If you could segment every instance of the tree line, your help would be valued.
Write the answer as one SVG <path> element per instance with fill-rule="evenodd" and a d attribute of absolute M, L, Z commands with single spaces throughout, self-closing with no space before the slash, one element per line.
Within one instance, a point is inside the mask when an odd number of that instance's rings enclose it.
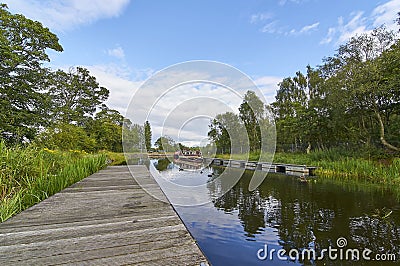
<path fill-rule="evenodd" d="M 262 148 L 262 143 L 270 143 L 272 137 L 274 139 L 275 134 L 270 135 L 266 134 L 273 129 L 273 123 L 269 106 L 265 105 L 263 101 L 258 97 L 254 91 L 248 90 L 244 96 L 243 101 L 238 109 L 238 114 L 231 112 L 227 112 L 222 114 L 218 114 L 215 118 L 210 121 L 208 136 L 211 141 L 215 144 L 217 153 L 236 153 L 259 152 Z"/>
<path fill-rule="evenodd" d="M 323 59 L 323 64 L 314 68 L 307 66 L 306 73 L 298 72 L 292 77 L 287 77 L 280 82 L 275 101 L 271 105 L 275 117 L 278 144 L 281 149 L 288 149 L 284 145 L 290 143 L 309 151 L 313 149 L 324 149 L 337 146 L 364 147 L 376 147 L 400 152 L 400 43 L 393 32 L 381 26 L 368 33 L 361 34 L 351 38 L 344 44 L 340 46 L 335 55 Z"/>
<path fill-rule="evenodd" d="M 306 74 L 299 71 L 292 77 L 285 78 L 279 83 L 275 101 L 268 105 L 264 105 L 252 91 L 247 92 L 237 114 L 231 113 L 219 114 L 210 122 L 208 136 L 216 144 L 218 153 L 238 153 L 244 150 L 230 150 L 239 148 L 231 144 L 231 140 L 242 136 L 234 136 L 238 128 L 244 127 L 247 132 L 250 152 L 259 152 L 262 138 L 259 129 L 271 122 L 276 126 L 277 146 L 277 151 L 300 151 L 309 152 L 315 149 L 323 150 L 338 146 L 355 149 L 364 148 L 376 148 L 394 152 L 400 151 L 400 42 L 395 33 L 386 29 L 384 25 L 369 32 L 351 38 L 344 44 L 340 46 L 334 55 L 323 59 L 323 64 L 316 67 L 306 66 Z M 265 116 L 268 109 L 273 115 L 272 120 Z M 238 143 L 245 143 L 247 139 L 241 139 Z M 398 22 L 400 26 L 400 12 Z"/>
<path fill-rule="evenodd" d="M 0 4 L 0 138 L 9 145 L 33 142 L 47 148 L 68 150 L 75 149 L 90 151 L 106 150 L 122 152 L 122 130 L 124 126 L 125 139 L 134 147 L 139 148 L 143 139 L 143 126 L 133 124 L 118 112 L 107 107 L 104 103 L 109 95 L 109 90 L 99 85 L 95 77 L 90 75 L 89 71 L 82 67 L 71 67 L 68 71 L 60 70 L 55 71 L 43 65 L 50 60 L 46 50 L 50 49 L 59 52 L 64 51 L 57 36 L 39 22 L 31 20 L 20 14 L 11 14 L 5 4 Z"/>

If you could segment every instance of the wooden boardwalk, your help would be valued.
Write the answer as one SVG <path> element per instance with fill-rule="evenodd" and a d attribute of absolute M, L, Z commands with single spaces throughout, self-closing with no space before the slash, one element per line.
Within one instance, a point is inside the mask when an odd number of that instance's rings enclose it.
<path fill-rule="evenodd" d="M 0 225 L 0 265 L 57 265 L 62 264 L 85 265 L 207 265 L 206 259 L 180 219 L 170 204 L 156 200 L 145 192 L 132 177 L 126 166 L 113 166 L 92 175 L 8 220 Z M 146 188 L 164 197 L 158 185 L 150 175 L 145 166 L 133 166 L 135 178 L 144 178 Z"/>

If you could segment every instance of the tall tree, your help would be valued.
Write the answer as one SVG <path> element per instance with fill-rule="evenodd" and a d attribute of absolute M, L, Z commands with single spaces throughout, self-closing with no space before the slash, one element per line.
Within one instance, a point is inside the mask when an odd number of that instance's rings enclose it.
<path fill-rule="evenodd" d="M 261 134 L 260 123 L 262 119 L 264 119 L 265 112 L 265 108 L 264 104 L 258 96 L 252 91 L 247 91 L 245 95 L 242 103 L 239 108 L 239 117 L 243 122 L 248 134 L 249 139 L 250 151 L 259 151 L 261 148 Z"/>
<path fill-rule="evenodd" d="M 231 152 L 231 139 L 228 131 L 231 127 L 232 126 L 228 124 L 231 116 L 231 114 L 234 115 L 233 113 L 227 113 L 223 114 L 218 114 L 211 122 L 209 126 L 210 130 L 209 129 L 208 135 L 209 139 L 213 141 L 215 144 L 217 148 L 217 153 L 221 153 L 222 154 Z M 228 119 L 224 119 L 227 118 L 228 116 Z"/>
<path fill-rule="evenodd" d="M 308 65 L 306 75 L 298 71 L 295 76 L 286 78 L 279 84 L 279 88 L 277 92 L 276 99 L 272 106 L 277 126 L 278 134 L 278 142 L 281 148 L 288 148 L 287 144 L 294 144 L 294 148 L 298 148 L 306 145 L 308 153 L 314 145 L 321 147 L 327 141 L 325 132 L 327 125 L 326 119 L 329 115 L 327 112 L 327 107 L 324 101 L 325 95 L 322 78 L 319 70 L 315 70 Z"/>
<path fill-rule="evenodd" d="M 16 143 L 26 140 L 30 140 L 34 138 L 38 128 L 46 123 L 46 118 L 43 114 L 45 107 L 45 98 L 43 92 L 46 87 L 46 82 L 49 70 L 43 66 L 43 62 L 49 61 L 49 57 L 46 53 L 46 49 L 52 49 L 60 52 L 63 50 L 56 35 L 52 33 L 39 22 L 31 20 L 19 14 L 15 15 L 10 13 L 5 4 L 0 4 L 0 133 L 2 138 L 11 143 Z"/>
<path fill-rule="evenodd" d="M 100 112 L 96 113 L 95 119 L 91 120 L 91 123 L 87 123 L 86 130 L 90 136 L 92 136 L 96 141 L 96 148 L 99 150 L 107 150 L 117 152 L 122 152 L 122 129 L 124 118 L 118 111 L 110 109 L 105 105 L 102 105 Z"/>
<path fill-rule="evenodd" d="M 397 110 L 399 101 L 398 84 L 396 78 L 390 80 L 395 82 L 389 82 L 388 78 L 399 75 L 397 59 L 398 59 L 397 50 L 395 43 L 395 37 L 393 32 L 387 30 L 383 27 L 378 27 L 370 33 L 360 35 L 352 38 L 345 44 L 340 47 L 336 56 L 341 64 L 340 70 L 336 72 L 336 76 L 341 78 L 341 82 L 338 83 L 340 87 L 332 93 L 339 94 L 347 112 L 357 119 L 356 123 L 360 129 L 367 137 L 366 142 L 369 143 L 378 136 L 382 144 L 390 149 L 400 151 L 400 148 L 388 143 L 385 137 L 385 129 L 389 124 L 390 117 L 393 112 Z"/>
<path fill-rule="evenodd" d="M 150 151 L 151 149 L 151 144 L 152 134 L 151 127 L 149 121 L 146 121 L 144 125 L 144 130 L 145 146 L 147 151 Z"/>
<path fill-rule="evenodd" d="M 242 123 L 237 115 L 231 112 L 227 112 L 222 114 L 218 114 L 211 122 L 209 126 L 210 130 L 209 129 L 208 135 L 209 139 L 214 142 L 218 153 L 239 153 L 248 152 L 248 140 L 246 136 L 245 131 L 244 124 Z"/>
<path fill-rule="evenodd" d="M 51 107 L 49 111 L 55 122 L 83 124 L 88 117 L 91 117 L 98 107 L 108 98 L 109 94 L 108 89 L 101 87 L 94 76 L 91 76 L 88 70 L 78 66 L 76 69 L 72 68 L 67 72 L 60 70 L 56 71 L 52 76 L 51 85 L 48 92 L 49 98 L 51 101 Z"/>
<path fill-rule="evenodd" d="M 144 126 L 136 124 L 132 124 L 130 120 L 125 118 L 124 121 L 123 125 L 122 136 L 124 152 L 132 152 L 143 151 L 141 150 L 145 147 L 144 134 Z"/>
<path fill-rule="evenodd" d="M 271 105 L 275 115 L 278 134 L 278 144 L 290 143 L 299 144 L 304 149 L 306 144 L 308 151 L 313 146 L 320 148 L 341 145 L 364 145 L 368 146 L 381 144 L 389 149 L 399 151 L 400 108 L 399 77 L 400 62 L 399 41 L 396 41 L 394 33 L 382 26 L 375 29 L 371 32 L 353 37 L 345 44 L 340 46 L 337 53 L 333 56 L 325 59 L 323 65 L 315 69 L 307 66 L 307 75 L 297 72 L 294 77 L 285 78 L 279 85 L 279 89 L 276 96 L 276 101 Z"/>

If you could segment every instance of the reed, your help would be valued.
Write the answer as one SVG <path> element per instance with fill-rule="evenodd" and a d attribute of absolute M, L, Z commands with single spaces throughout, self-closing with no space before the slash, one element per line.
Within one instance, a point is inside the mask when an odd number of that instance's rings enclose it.
<path fill-rule="evenodd" d="M 34 147 L 16 147 L 10 148 L 6 147 L 4 143 L 0 141 L 0 221 L 2 222 L 67 187 L 103 168 L 106 164 L 106 156 L 103 154 L 95 155 L 87 154 L 86 152 L 73 150 L 66 152 L 57 151 L 46 149 L 41 149 Z"/>

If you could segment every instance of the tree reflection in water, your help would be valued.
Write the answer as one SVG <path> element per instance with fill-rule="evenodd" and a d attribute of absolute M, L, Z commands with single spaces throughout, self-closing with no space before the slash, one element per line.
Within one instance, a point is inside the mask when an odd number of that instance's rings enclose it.
<path fill-rule="evenodd" d="M 231 190 L 221 197 L 212 202 L 217 209 L 230 213 L 237 212 L 245 233 L 246 240 L 256 241 L 258 235 L 263 234 L 266 227 L 275 228 L 280 239 L 279 244 L 288 251 L 294 248 L 300 250 L 315 245 L 317 251 L 330 246 L 336 247 L 336 240 L 340 237 L 345 237 L 348 242 L 346 247 L 362 249 L 367 247 L 375 253 L 395 253 L 400 260 L 400 210 L 399 203 L 389 191 L 379 191 L 372 189 L 352 189 L 341 184 L 317 180 L 313 182 L 303 183 L 290 176 L 276 175 L 270 174 L 260 187 L 250 193 L 248 187 L 252 173 L 247 170 L 240 180 Z M 212 196 L 224 186 L 224 179 L 218 182 L 209 184 L 208 188 Z M 373 211 L 384 207 L 393 211 L 388 217 L 382 218 L 373 215 Z M 214 172 L 223 171 L 215 167 Z"/>

